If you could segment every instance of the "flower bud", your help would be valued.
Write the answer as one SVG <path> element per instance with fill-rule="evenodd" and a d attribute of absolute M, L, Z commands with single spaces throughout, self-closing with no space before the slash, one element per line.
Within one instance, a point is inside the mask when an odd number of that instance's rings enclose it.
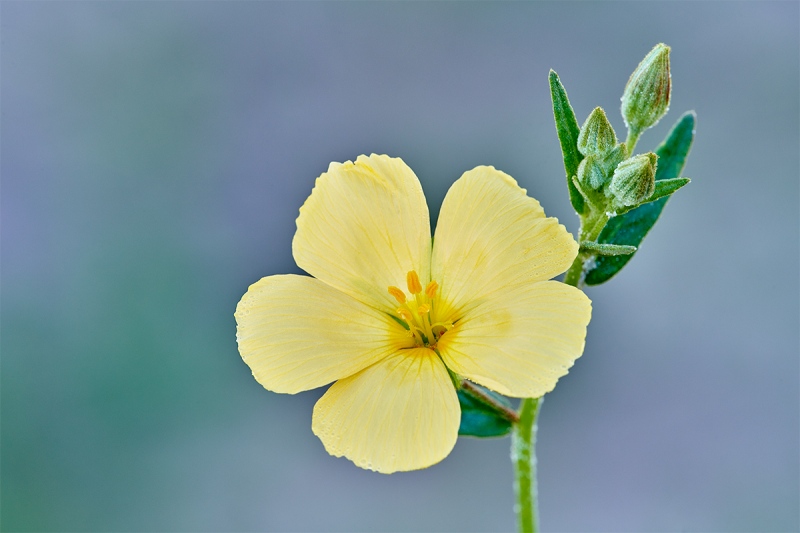
<path fill-rule="evenodd" d="M 615 208 L 634 206 L 641 203 L 653 194 L 655 186 L 655 174 L 657 163 L 657 157 L 653 152 L 632 157 L 620 163 L 615 170 L 609 186 L 608 192 L 612 198 L 612 203 Z"/>
<path fill-rule="evenodd" d="M 578 168 L 577 175 L 579 183 L 592 190 L 599 190 L 608 181 L 607 176 L 594 156 L 586 156 L 581 162 Z"/>
<path fill-rule="evenodd" d="M 578 150 L 585 156 L 604 156 L 617 145 L 617 140 L 616 135 L 602 108 L 596 107 L 586 120 L 580 130 L 577 143 Z"/>
<path fill-rule="evenodd" d="M 604 157 L 599 163 L 605 175 L 612 176 L 615 169 L 627 156 L 627 148 L 625 143 L 620 143 L 612 150 L 607 154 Z"/>
<path fill-rule="evenodd" d="M 625 88 L 622 98 L 621 111 L 626 124 L 631 131 L 640 132 L 654 125 L 665 115 L 668 110 L 671 92 L 670 65 L 669 58 L 670 48 L 662 43 L 655 46 L 633 72 Z"/>

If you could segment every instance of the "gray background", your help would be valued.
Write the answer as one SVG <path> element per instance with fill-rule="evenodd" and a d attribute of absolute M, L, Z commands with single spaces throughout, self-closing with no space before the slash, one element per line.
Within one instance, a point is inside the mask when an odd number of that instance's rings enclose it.
<path fill-rule="evenodd" d="M 0 4 L 2 39 L 2 529 L 7 530 L 167 530 L 497 531 L 514 529 L 509 440 L 461 439 L 445 462 L 423 471 L 383 477 L 327 455 L 310 430 L 311 408 L 322 389 L 290 397 L 263 391 L 237 355 L 233 310 L 249 284 L 266 275 L 298 271 L 289 251 L 297 211 L 326 165 L 375 151 L 402 157 L 421 178 L 434 219 L 449 184 L 474 165 L 490 164 L 511 174 L 574 232 L 578 218 L 570 211 L 550 106 L 546 73 L 558 70 L 581 122 L 596 104 L 605 107 L 620 136 L 619 97 L 630 72 L 657 41 L 673 46 L 673 111 L 641 140 L 640 150 L 653 149 L 684 110 L 698 111 L 698 137 L 684 173 L 695 180 L 666 207 L 664 216 L 622 276 L 589 292 L 595 311 L 584 356 L 544 403 L 539 446 L 541 508 L 543 529 L 558 531 L 794 531 L 798 530 L 798 3 L 396 3 L 6 2 Z"/>

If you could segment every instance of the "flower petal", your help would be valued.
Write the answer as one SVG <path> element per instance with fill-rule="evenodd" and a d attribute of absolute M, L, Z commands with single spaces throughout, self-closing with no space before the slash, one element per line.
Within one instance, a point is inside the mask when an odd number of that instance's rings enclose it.
<path fill-rule="evenodd" d="M 438 347 L 443 360 L 452 371 L 504 395 L 515 397 L 538 397 L 552 390 L 560 377 L 564 375 L 583 351 L 587 326 L 591 315 L 591 302 L 582 291 L 559 282 L 547 281 L 524 286 L 501 298 L 487 301 L 472 310 L 438 341 Z"/>
<path fill-rule="evenodd" d="M 422 348 L 401 351 L 351 377 L 335 382 L 314 407 L 312 428 L 330 454 L 338 457 L 345 456 L 360 467 L 384 473 L 421 469 L 435 464 L 448 455 L 456 442 L 460 419 L 460 409 L 456 392 L 445 367 L 433 351 Z"/>
<path fill-rule="evenodd" d="M 312 193 L 300 210 L 293 245 L 293 254 L 298 265 L 310 274 L 349 295 L 371 306 L 387 311 L 396 308 L 396 301 L 387 291 L 389 286 L 404 287 L 407 273 L 415 269 L 424 285 L 429 279 L 431 239 L 428 208 L 419 181 L 414 173 L 401 159 L 375 154 L 368 157 L 359 155 L 355 163 L 331 164 L 328 171 L 319 177 Z"/>
<path fill-rule="evenodd" d="M 457 318 L 497 292 L 511 289 L 519 285 L 548 279 L 566 270 L 577 255 L 578 245 L 556 218 L 547 218 L 538 202 L 525 193 L 510 176 L 491 167 L 482 166 L 467 172 L 449 189 L 442 206 L 435 234 L 432 259 L 432 278 L 440 284 L 443 313 L 438 318 Z"/>
<path fill-rule="evenodd" d="M 278 275 L 263 278 L 251 286 L 238 304 L 235 315 L 237 323 L 237 339 L 241 356 L 251 369 L 256 380 L 269 390 L 284 393 L 294 393 L 315 388 L 354 374 L 385 357 L 410 341 L 401 328 L 385 314 L 367 306 L 314 278 L 294 275 Z"/>

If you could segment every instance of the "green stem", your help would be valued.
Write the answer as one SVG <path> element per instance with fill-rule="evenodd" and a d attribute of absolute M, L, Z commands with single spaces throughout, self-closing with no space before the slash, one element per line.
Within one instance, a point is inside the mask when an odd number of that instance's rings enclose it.
<path fill-rule="evenodd" d="M 600 212 L 595 212 L 593 215 L 585 220 L 580 232 L 580 241 L 597 241 L 598 237 L 610 218 L 606 213 Z"/>
<path fill-rule="evenodd" d="M 608 222 L 609 218 L 608 214 L 595 212 L 584 220 L 579 233 L 580 242 L 589 241 L 596 242 L 602 230 Z M 590 253 L 579 253 L 576 257 L 566 274 L 563 281 L 565 284 L 580 287 L 582 283 L 582 279 L 585 261 L 593 254 Z"/>
<path fill-rule="evenodd" d="M 627 153 L 627 157 L 631 157 L 637 143 L 642 132 L 637 130 L 629 129 L 627 137 L 625 142 Z"/>
<path fill-rule="evenodd" d="M 520 405 L 518 422 L 514 426 L 512 438 L 512 459 L 515 469 L 515 489 L 517 501 L 515 508 L 518 518 L 519 532 L 524 533 L 535 533 L 539 530 L 538 499 L 536 477 L 536 461 L 535 450 L 537 427 L 537 420 L 544 397 L 523 399 Z M 579 235 L 581 241 L 596 241 L 609 219 L 605 213 L 596 212 L 583 219 Z M 579 253 L 564 278 L 564 284 L 578 287 L 582 281 L 584 262 L 590 256 Z"/>
<path fill-rule="evenodd" d="M 515 508 L 518 518 L 519 533 L 536 533 L 539 529 L 538 500 L 536 478 L 536 463 L 535 448 L 538 416 L 544 397 L 523 399 L 520 406 L 519 417 L 519 422 L 515 425 L 512 437 L 512 458 L 515 468 L 515 489 L 517 500 Z"/>

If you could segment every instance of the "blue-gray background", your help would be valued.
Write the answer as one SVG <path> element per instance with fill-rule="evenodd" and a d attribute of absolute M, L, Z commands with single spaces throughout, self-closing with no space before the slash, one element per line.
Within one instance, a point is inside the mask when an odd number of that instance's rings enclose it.
<path fill-rule="evenodd" d="M 233 310 L 249 284 L 268 274 L 298 272 L 289 250 L 298 208 L 329 163 L 376 151 L 404 158 L 422 180 L 434 220 L 447 187 L 465 170 L 486 163 L 506 171 L 574 232 L 578 222 L 568 203 L 547 85 L 548 68 L 561 74 L 581 123 L 595 105 L 603 105 L 622 136 L 619 97 L 630 72 L 656 42 L 672 45 L 674 100 L 666 120 L 644 135 L 639 148 L 652 150 L 685 109 L 698 111 L 698 137 L 684 173 L 695 180 L 669 203 L 663 218 L 627 269 L 609 284 L 588 290 L 595 309 L 584 356 L 544 403 L 539 446 L 542 525 L 546 530 L 649 531 L 797 531 L 798 526 L 798 3 L 298 3 L 2 2 L 2 529 L 7 530 L 281 530 L 497 531 L 514 529 L 509 441 L 461 439 L 448 459 L 425 471 L 383 477 L 327 455 L 310 429 L 311 409 L 322 389 L 290 397 L 263 391 L 237 355 Z"/>

